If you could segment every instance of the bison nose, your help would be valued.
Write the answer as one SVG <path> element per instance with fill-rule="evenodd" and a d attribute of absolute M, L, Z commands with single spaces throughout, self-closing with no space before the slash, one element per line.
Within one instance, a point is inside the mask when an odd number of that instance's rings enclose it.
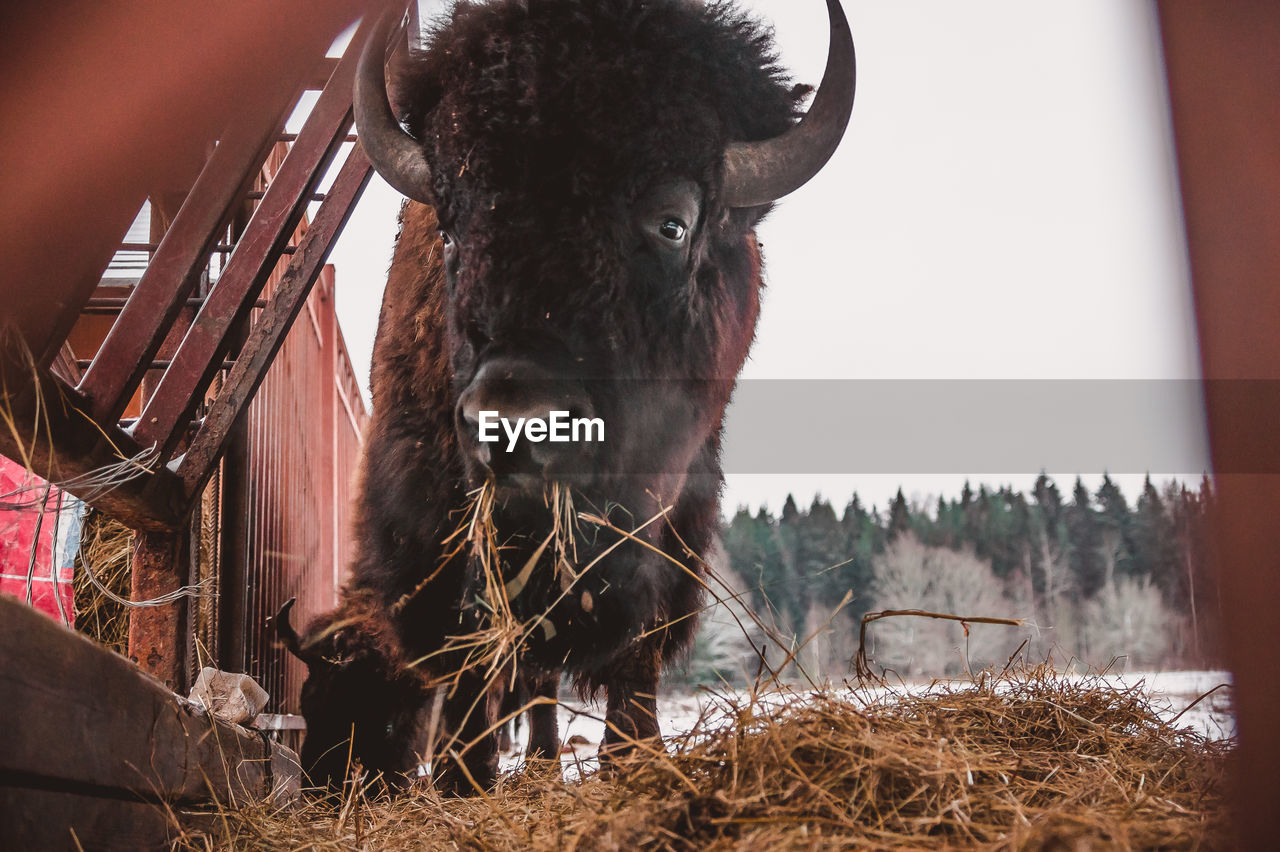
<path fill-rule="evenodd" d="M 591 455 L 591 441 L 603 438 L 584 424 L 593 419 L 593 408 L 580 383 L 560 378 L 531 361 L 512 358 L 496 358 L 486 362 L 460 396 L 457 411 L 457 426 L 463 447 L 475 462 L 492 472 L 498 483 L 532 491 L 548 480 L 580 472 Z"/>

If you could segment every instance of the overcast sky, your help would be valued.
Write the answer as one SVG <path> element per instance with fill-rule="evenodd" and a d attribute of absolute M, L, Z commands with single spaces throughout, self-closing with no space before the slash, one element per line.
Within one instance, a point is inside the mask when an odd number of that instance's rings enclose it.
<path fill-rule="evenodd" d="M 768 283 L 759 334 L 743 379 L 1183 379 L 1199 376 L 1192 312 L 1154 7 L 1140 0 L 844 0 L 858 52 L 858 93 L 851 124 L 839 151 L 818 178 L 783 201 L 761 229 Z M 337 307 L 349 349 L 364 381 L 400 199 L 376 176 L 330 257 L 337 268 Z M 842 505 L 853 488 L 882 507 L 901 483 L 908 495 L 957 494 L 965 476 L 916 471 L 899 474 L 730 474 L 724 508 L 768 503 L 776 510 L 789 490 L 804 504 L 819 492 Z M 826 5 L 816 0 L 754 0 L 746 5 L 774 23 L 782 57 L 800 81 L 817 83 L 826 58 Z M 1202 419 L 1194 411 L 1165 425 L 1173 434 L 1202 442 Z M 974 475 L 972 480 L 1029 487 L 1036 470 Z M 1132 499 L 1142 476 L 1118 477 Z M 1100 470 L 1054 472 L 1063 477 L 1080 472 L 1095 486 Z"/>

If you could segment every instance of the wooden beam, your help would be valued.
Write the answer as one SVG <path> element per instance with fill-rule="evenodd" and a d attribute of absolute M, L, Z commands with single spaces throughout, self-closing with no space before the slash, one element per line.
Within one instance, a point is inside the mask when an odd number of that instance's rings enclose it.
<path fill-rule="evenodd" d="M 34 473 L 61 486 L 89 504 L 121 520 L 132 528 L 158 531 L 175 530 L 182 522 L 185 503 L 179 480 L 173 472 L 143 454 L 137 443 L 118 427 L 97 425 L 89 416 L 87 403 L 61 379 L 32 365 L 31 356 L 20 343 L 10 338 L 7 346 L 0 343 L 0 394 L 9 423 L 0 423 L 0 454 L 29 466 Z M 114 469 L 109 481 L 102 473 Z"/>
<path fill-rule="evenodd" d="M 207 802 L 212 798 L 224 803 L 265 799 L 288 800 L 297 795 L 299 774 L 295 755 L 255 732 L 217 721 L 189 706 L 128 661 L 12 599 L 0 600 L 0 763 L 0 849 L 73 848 L 68 840 L 73 829 L 84 848 L 151 848 L 165 843 L 171 822 L 153 817 L 171 807 Z M 7 816 L 22 813 L 18 808 L 39 808 L 20 819 Z"/>
<path fill-rule="evenodd" d="M 237 116 L 205 166 L 170 226 L 166 228 L 153 257 L 94 359 L 79 388 L 88 399 L 98 422 L 113 423 L 118 418 L 184 305 L 209 259 L 209 254 L 234 206 L 241 201 L 273 142 L 276 129 L 292 97 L 293 85 L 275 84 L 275 90 L 251 105 L 254 111 Z"/>
<path fill-rule="evenodd" d="M 165 807 L 153 802 L 132 801 L 40 789 L 0 786 L 0 813 L 5 815 L 5 825 L 0 826 L 0 839 L 8 850 L 62 850 L 91 849 L 103 852 L 130 852 L 134 850 L 160 852 L 171 848 L 168 838 L 173 823 Z"/>

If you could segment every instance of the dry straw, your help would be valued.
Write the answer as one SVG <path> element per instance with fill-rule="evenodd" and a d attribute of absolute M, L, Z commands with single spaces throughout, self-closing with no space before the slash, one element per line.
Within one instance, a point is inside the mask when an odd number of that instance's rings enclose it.
<path fill-rule="evenodd" d="M 512 572 L 502 556 L 507 547 L 499 540 L 493 517 L 496 491 L 491 479 L 469 494 L 469 501 L 454 532 L 443 541 L 444 553 L 436 570 L 393 605 L 393 612 L 403 609 L 415 595 L 428 592 L 431 581 L 455 558 L 470 558 L 479 578 L 474 604 L 482 610 L 482 626 L 474 632 L 449 637 L 442 649 L 411 664 L 434 668 L 436 658 L 462 656 L 461 669 L 436 678 L 437 682 L 452 681 L 461 670 L 481 671 L 490 682 L 513 670 L 525 641 L 537 629 L 552 637 L 555 629 L 549 618 L 550 611 L 597 560 L 580 570 L 575 570 L 576 557 L 575 516 L 570 490 L 555 483 L 544 496 L 552 524 L 551 530 L 509 580 L 505 577 Z M 521 593 L 549 550 L 552 569 L 560 582 L 561 594 L 546 611 L 522 621 L 512 608 L 512 600 Z"/>
<path fill-rule="evenodd" d="M 984 674 L 968 685 L 937 685 L 926 694 L 864 689 L 720 696 L 691 732 L 630 760 L 615 775 L 568 782 L 536 772 L 507 777 L 495 792 L 470 799 L 443 799 L 426 789 L 392 800 L 354 792 L 342 808 L 311 802 L 294 809 L 255 807 L 221 813 L 203 829 L 189 829 L 179 843 L 184 849 L 290 849 L 685 850 L 952 848 L 957 849 L 1209 849 L 1229 847 L 1223 789 L 1226 746 L 1161 722 L 1140 685 L 1119 689 L 1104 679 L 1066 680 L 1041 667 L 1000 675 Z"/>
<path fill-rule="evenodd" d="M 82 528 L 74 582 L 77 629 L 109 648 L 127 654 L 129 609 L 99 589 L 99 584 L 117 598 L 128 598 L 131 590 L 131 560 L 133 533 L 122 523 L 100 512 L 90 510 L 86 515 Z"/>
<path fill-rule="evenodd" d="M 407 849 L 548 850 L 973 849 L 1209 849 L 1229 846 L 1223 786 L 1227 746 L 1163 722 L 1140 684 L 1121 688 L 1104 679 L 1062 679 L 1047 666 L 1010 665 L 959 684 L 935 684 L 926 690 L 893 689 L 864 675 L 858 687 L 788 690 L 764 661 L 756 690 L 712 695 L 709 708 L 689 733 L 640 747 L 612 773 L 570 781 L 536 766 L 503 778 L 498 788 L 466 799 L 443 799 L 427 786 L 393 799 L 373 794 L 374 785 L 348 785 L 344 801 L 310 800 L 294 807 L 246 806 L 187 816 L 179 847 L 204 850 L 392 850 Z M 523 567 L 505 566 L 491 518 L 493 491 L 480 488 L 449 545 L 477 561 L 489 625 L 479 636 L 457 637 L 451 650 L 465 652 L 468 665 L 496 677 L 515 663 L 522 644 L 546 619 L 517 620 L 510 605 L 538 564 L 558 572 L 563 596 L 574 593 L 578 579 L 624 541 L 647 545 L 637 533 L 668 515 L 664 510 L 629 532 L 590 512 L 575 512 L 566 490 L 548 494 L 554 529 Z M 616 533 L 618 542 L 578 569 L 573 535 L 580 521 Z M 879 614 L 953 618 L 970 623 L 989 619 L 910 611 Z M 704 565 L 699 575 L 721 584 Z M 659 550 L 679 570 L 691 570 Z"/>

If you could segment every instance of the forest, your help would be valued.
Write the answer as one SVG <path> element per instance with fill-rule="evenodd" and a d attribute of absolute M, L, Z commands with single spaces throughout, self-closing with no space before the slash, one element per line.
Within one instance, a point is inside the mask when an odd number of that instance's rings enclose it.
<path fill-rule="evenodd" d="M 1008 487 L 972 490 L 967 482 L 960 497 L 915 506 L 899 491 L 888 508 L 867 507 L 855 492 L 840 511 L 820 495 L 804 510 L 789 496 L 779 514 L 741 509 L 725 523 L 720 557 L 712 569 L 725 583 L 715 590 L 721 602 L 705 613 L 696 643 L 682 673 L 686 683 L 745 682 L 759 672 L 761 651 L 769 664 L 815 680 L 847 677 L 865 612 L 912 609 L 966 616 L 1022 619 L 1024 626 L 967 624 L 915 617 L 886 618 L 868 626 L 867 652 L 876 671 L 889 670 L 904 678 L 945 677 L 1004 663 L 1017 651 L 1027 661 L 1081 669 L 1140 670 L 1212 667 L 1221 663 L 1215 632 L 1221 616 L 1218 591 L 1208 558 L 1206 522 L 1215 496 L 1207 476 L 1193 489 L 1173 480 L 1158 487 L 1148 477 L 1132 506 L 1108 475 L 1092 494 L 1078 477 L 1068 496 L 1044 473 L 1028 495 Z"/>

